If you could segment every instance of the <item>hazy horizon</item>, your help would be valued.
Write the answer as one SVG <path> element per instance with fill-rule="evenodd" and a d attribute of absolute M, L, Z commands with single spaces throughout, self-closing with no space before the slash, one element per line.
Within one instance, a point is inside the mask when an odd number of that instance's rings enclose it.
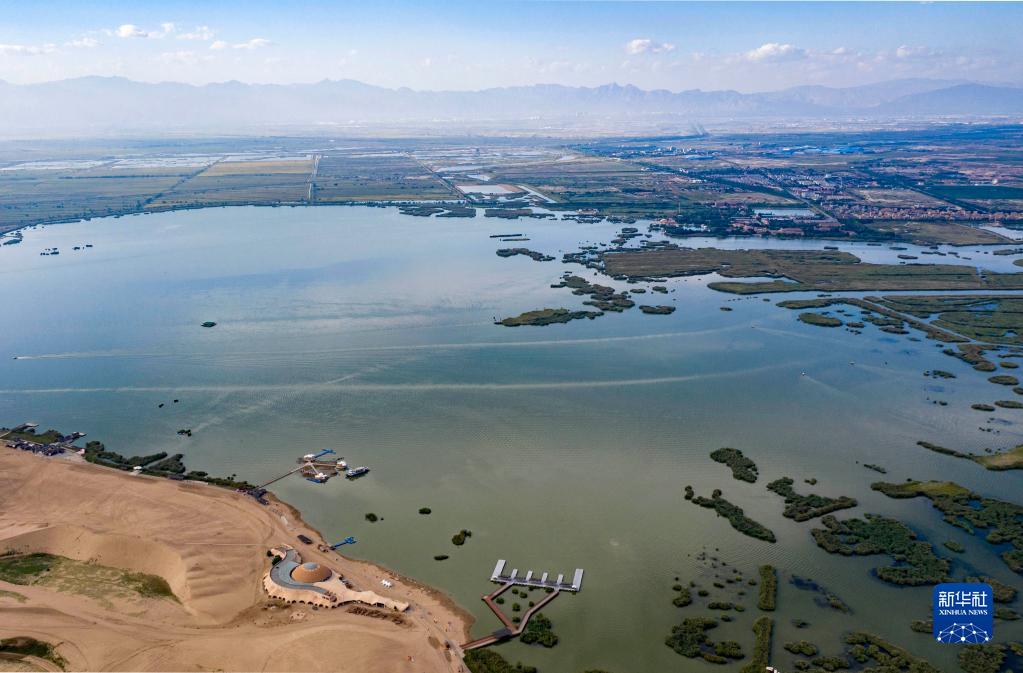
<path fill-rule="evenodd" d="M 142 82 L 289 84 L 351 79 L 379 87 L 435 91 L 465 91 L 540 84 L 593 87 L 614 83 L 650 90 L 734 90 L 750 94 L 805 85 L 848 87 L 904 78 L 960 79 L 995 84 L 1023 83 L 1023 48 L 1014 36 L 1023 8 L 1011 3 L 732 3 L 586 2 L 451 3 L 427 8 L 403 1 L 339 8 L 314 0 L 282 7 L 267 2 L 207 4 L 184 0 L 152 6 L 109 5 L 84 7 L 65 1 L 34 5 L 7 3 L 0 15 L 0 79 L 17 85 L 88 76 L 118 76 Z"/>

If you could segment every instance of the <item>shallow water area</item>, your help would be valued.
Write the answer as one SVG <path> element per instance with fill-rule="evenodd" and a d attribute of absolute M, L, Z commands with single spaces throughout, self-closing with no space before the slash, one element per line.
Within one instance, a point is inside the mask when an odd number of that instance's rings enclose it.
<path fill-rule="evenodd" d="M 408 217 L 389 207 L 252 208 L 246 207 L 109 218 L 25 230 L 22 244 L 0 247 L 8 319 L 0 337 L 0 421 L 81 431 L 123 454 L 182 452 L 189 468 L 260 482 L 291 469 L 297 456 L 328 447 L 372 472 L 362 479 L 316 485 L 294 476 L 273 487 L 329 539 L 358 538 L 344 553 L 370 559 L 446 591 L 476 616 L 475 637 L 500 626 L 480 600 L 498 558 L 519 569 L 563 573 L 586 569 L 582 592 L 559 597 L 545 611 L 561 641 L 554 649 L 505 644 L 499 652 L 550 673 L 600 668 L 619 673 L 723 668 L 677 656 L 663 642 L 674 623 L 709 611 L 671 606 L 673 578 L 710 584 L 713 573 L 695 558 L 703 550 L 754 576 L 757 564 L 773 563 L 780 571 L 774 642 L 777 665 L 791 671 L 792 658 L 780 644 L 805 638 L 836 655 L 842 633 L 854 629 L 878 633 L 949 670 L 956 652 L 908 629 L 910 621 L 930 614 L 930 588 L 896 588 L 871 576 L 886 556 L 847 558 L 826 554 L 809 537 L 814 524 L 782 518 L 783 499 L 763 488 L 771 480 L 791 475 L 797 491 L 857 497 L 861 505 L 839 518 L 877 512 L 903 519 L 954 563 L 955 576 L 980 573 L 1020 586 L 989 544 L 948 525 L 924 500 L 894 501 L 869 489 L 874 480 L 952 479 L 987 495 L 1020 501 L 1023 479 L 1018 472 L 995 473 L 915 446 L 922 439 L 970 452 L 1022 443 L 1021 410 L 978 414 L 969 404 L 1007 394 L 929 341 L 886 334 L 869 325 L 861 334 L 804 325 L 774 302 L 813 294 L 737 297 L 707 289 L 717 275 L 668 279 L 669 294 L 635 294 L 636 303 L 671 304 L 673 315 L 644 315 L 638 309 L 549 327 L 501 327 L 493 320 L 544 307 L 588 308 L 567 289 L 551 288 L 566 270 L 618 289 L 650 288 L 650 283 L 627 284 L 560 261 L 561 253 L 612 239 L 622 226 L 558 220 Z M 819 249 L 831 244 L 871 262 L 897 263 L 899 254 L 920 255 L 926 247 L 819 241 L 696 238 L 677 241 L 691 247 Z M 715 488 L 777 534 L 775 545 L 744 537 L 715 514 L 682 499 L 686 484 L 705 497 Z M 937 248 L 963 256 L 920 256 L 919 263 L 971 264 L 1011 272 L 1013 256 L 990 255 L 992 247 Z M 724 445 L 740 449 L 760 466 L 757 484 L 738 482 L 707 454 Z M 714 630 L 714 640 L 737 639 L 750 654 L 756 588 L 745 596 L 746 611 Z M 519 232 L 531 240 L 518 244 L 557 258 L 553 263 L 496 256 L 496 233 Z M 789 583 L 793 574 L 814 579 L 853 607 L 851 616 L 815 604 L 812 594 Z M 1020 624 L 998 623 L 997 639 L 1021 638 Z M 932 368 L 953 371 L 959 378 L 940 381 L 921 375 Z M 940 547 L 945 539 L 967 546 L 962 556 Z M 450 537 L 463 528 L 473 532 L 463 547 Z M 865 462 L 883 465 L 886 476 L 862 467 Z"/>

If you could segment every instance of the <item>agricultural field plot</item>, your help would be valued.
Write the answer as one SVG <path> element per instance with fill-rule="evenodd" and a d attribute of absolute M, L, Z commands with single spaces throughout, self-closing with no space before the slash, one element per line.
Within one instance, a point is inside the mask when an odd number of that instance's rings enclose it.
<path fill-rule="evenodd" d="M 150 168 L 140 169 L 113 169 L 105 161 L 103 165 L 82 170 L 18 170 L 0 171 L 0 233 L 28 225 L 113 215 L 141 211 L 147 202 L 173 187 L 187 174 L 187 169 Z"/>
<path fill-rule="evenodd" d="M 325 155 L 320 159 L 313 190 L 313 202 L 318 203 L 335 203 L 357 201 L 406 201 L 463 199 L 463 196 L 412 157 L 402 152 L 387 152 L 371 154 Z"/>
<path fill-rule="evenodd" d="M 964 203 L 994 213 L 1004 212 L 1005 213 L 1014 213 L 1023 212 L 1023 198 L 1018 199 L 987 199 L 983 200 L 977 199 L 969 199 L 963 200 Z"/>
<path fill-rule="evenodd" d="M 875 220 L 875 221 L 861 223 L 862 227 L 897 240 L 920 245 L 945 244 L 961 246 L 966 245 L 984 245 L 1009 243 L 1010 240 L 994 232 L 977 227 L 948 221 L 896 221 Z"/>
<path fill-rule="evenodd" d="M 146 210 L 164 210 L 173 208 L 224 205 L 295 203 L 307 201 L 310 190 L 310 177 L 316 163 L 313 156 L 302 159 L 242 161 L 224 161 L 216 163 L 180 183 L 166 193 L 146 204 Z"/>
<path fill-rule="evenodd" d="M 663 216 L 675 213 L 680 199 L 684 199 L 689 180 L 666 172 L 652 170 L 631 162 L 595 157 L 496 168 L 493 182 L 525 185 L 546 195 L 565 206 L 576 208 L 592 208 L 608 214 L 626 214 L 640 216 Z"/>
<path fill-rule="evenodd" d="M 960 199 L 973 199 L 977 200 L 1000 199 L 1023 200 L 1023 186 L 979 185 L 938 185 L 927 188 L 932 192 L 944 197 Z"/>
<path fill-rule="evenodd" d="M 311 156 L 306 158 L 296 159 L 275 159 L 244 161 L 222 161 L 214 164 L 197 177 L 207 178 L 242 175 L 251 176 L 270 176 L 298 174 L 308 176 L 312 171 L 315 165 L 315 158 Z"/>
<path fill-rule="evenodd" d="M 555 161 L 563 161 L 580 157 L 577 153 L 558 147 L 553 148 L 522 146 L 497 146 L 458 147 L 452 148 L 441 147 L 417 149 L 413 152 L 414 157 L 432 170 L 442 175 L 482 173 L 508 166 L 516 166 Z"/>
<path fill-rule="evenodd" d="M 850 191 L 863 200 L 873 205 L 883 207 L 919 207 L 932 208 L 951 207 L 950 205 L 936 198 L 908 189 L 896 188 L 882 189 L 859 189 Z"/>
<path fill-rule="evenodd" d="M 684 198 L 690 202 L 702 204 L 713 204 L 738 207 L 745 206 L 751 207 L 756 206 L 802 207 L 803 203 L 780 195 L 763 192 L 745 191 L 733 188 L 723 187 L 719 190 L 714 190 L 708 186 L 704 186 L 698 189 L 689 190 L 684 193 Z"/>

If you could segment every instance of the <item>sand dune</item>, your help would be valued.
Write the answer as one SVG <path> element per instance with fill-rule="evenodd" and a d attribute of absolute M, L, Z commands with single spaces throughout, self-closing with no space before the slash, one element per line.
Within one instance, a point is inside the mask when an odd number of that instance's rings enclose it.
<path fill-rule="evenodd" d="M 202 484 L 134 476 L 65 459 L 46 459 L 0 447 L 0 551 L 44 552 L 136 572 L 159 575 L 168 582 L 179 600 L 144 598 L 108 602 L 46 587 L 0 583 L 0 589 L 20 593 L 26 601 L 0 598 L 0 637 L 29 636 L 55 644 L 74 670 L 197 671 L 201 670 L 332 671 L 459 671 L 458 654 L 446 651 L 445 642 L 465 642 L 471 618 L 440 594 L 368 563 L 351 561 L 297 542 L 296 535 L 302 532 L 319 542 L 319 534 L 304 524 L 296 511 L 277 501 L 267 508 L 233 492 Z M 282 542 L 298 546 L 304 558 L 327 564 L 349 578 L 357 589 L 369 589 L 412 604 L 401 624 L 347 612 L 345 608 L 313 610 L 307 606 L 269 607 L 259 581 L 269 562 L 265 550 Z M 379 585 L 384 576 L 395 582 L 391 590 Z"/>

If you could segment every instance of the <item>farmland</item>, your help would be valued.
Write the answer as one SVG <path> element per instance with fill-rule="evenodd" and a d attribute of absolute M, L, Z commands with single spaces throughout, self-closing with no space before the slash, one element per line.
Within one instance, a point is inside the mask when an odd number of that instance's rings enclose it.
<path fill-rule="evenodd" d="M 37 224 L 132 213 L 232 205 L 335 205 L 359 203 L 473 202 L 499 217 L 501 209 L 518 210 L 535 206 L 588 217 L 656 220 L 656 230 L 674 239 L 697 235 L 772 236 L 963 245 L 1000 244 L 1008 240 L 992 227 L 1023 228 L 1023 158 L 1009 148 L 1023 136 L 1019 127 L 934 128 L 914 131 L 680 136 L 609 140 L 507 137 L 358 139 L 324 137 L 211 139 L 0 143 L 0 232 Z"/>

